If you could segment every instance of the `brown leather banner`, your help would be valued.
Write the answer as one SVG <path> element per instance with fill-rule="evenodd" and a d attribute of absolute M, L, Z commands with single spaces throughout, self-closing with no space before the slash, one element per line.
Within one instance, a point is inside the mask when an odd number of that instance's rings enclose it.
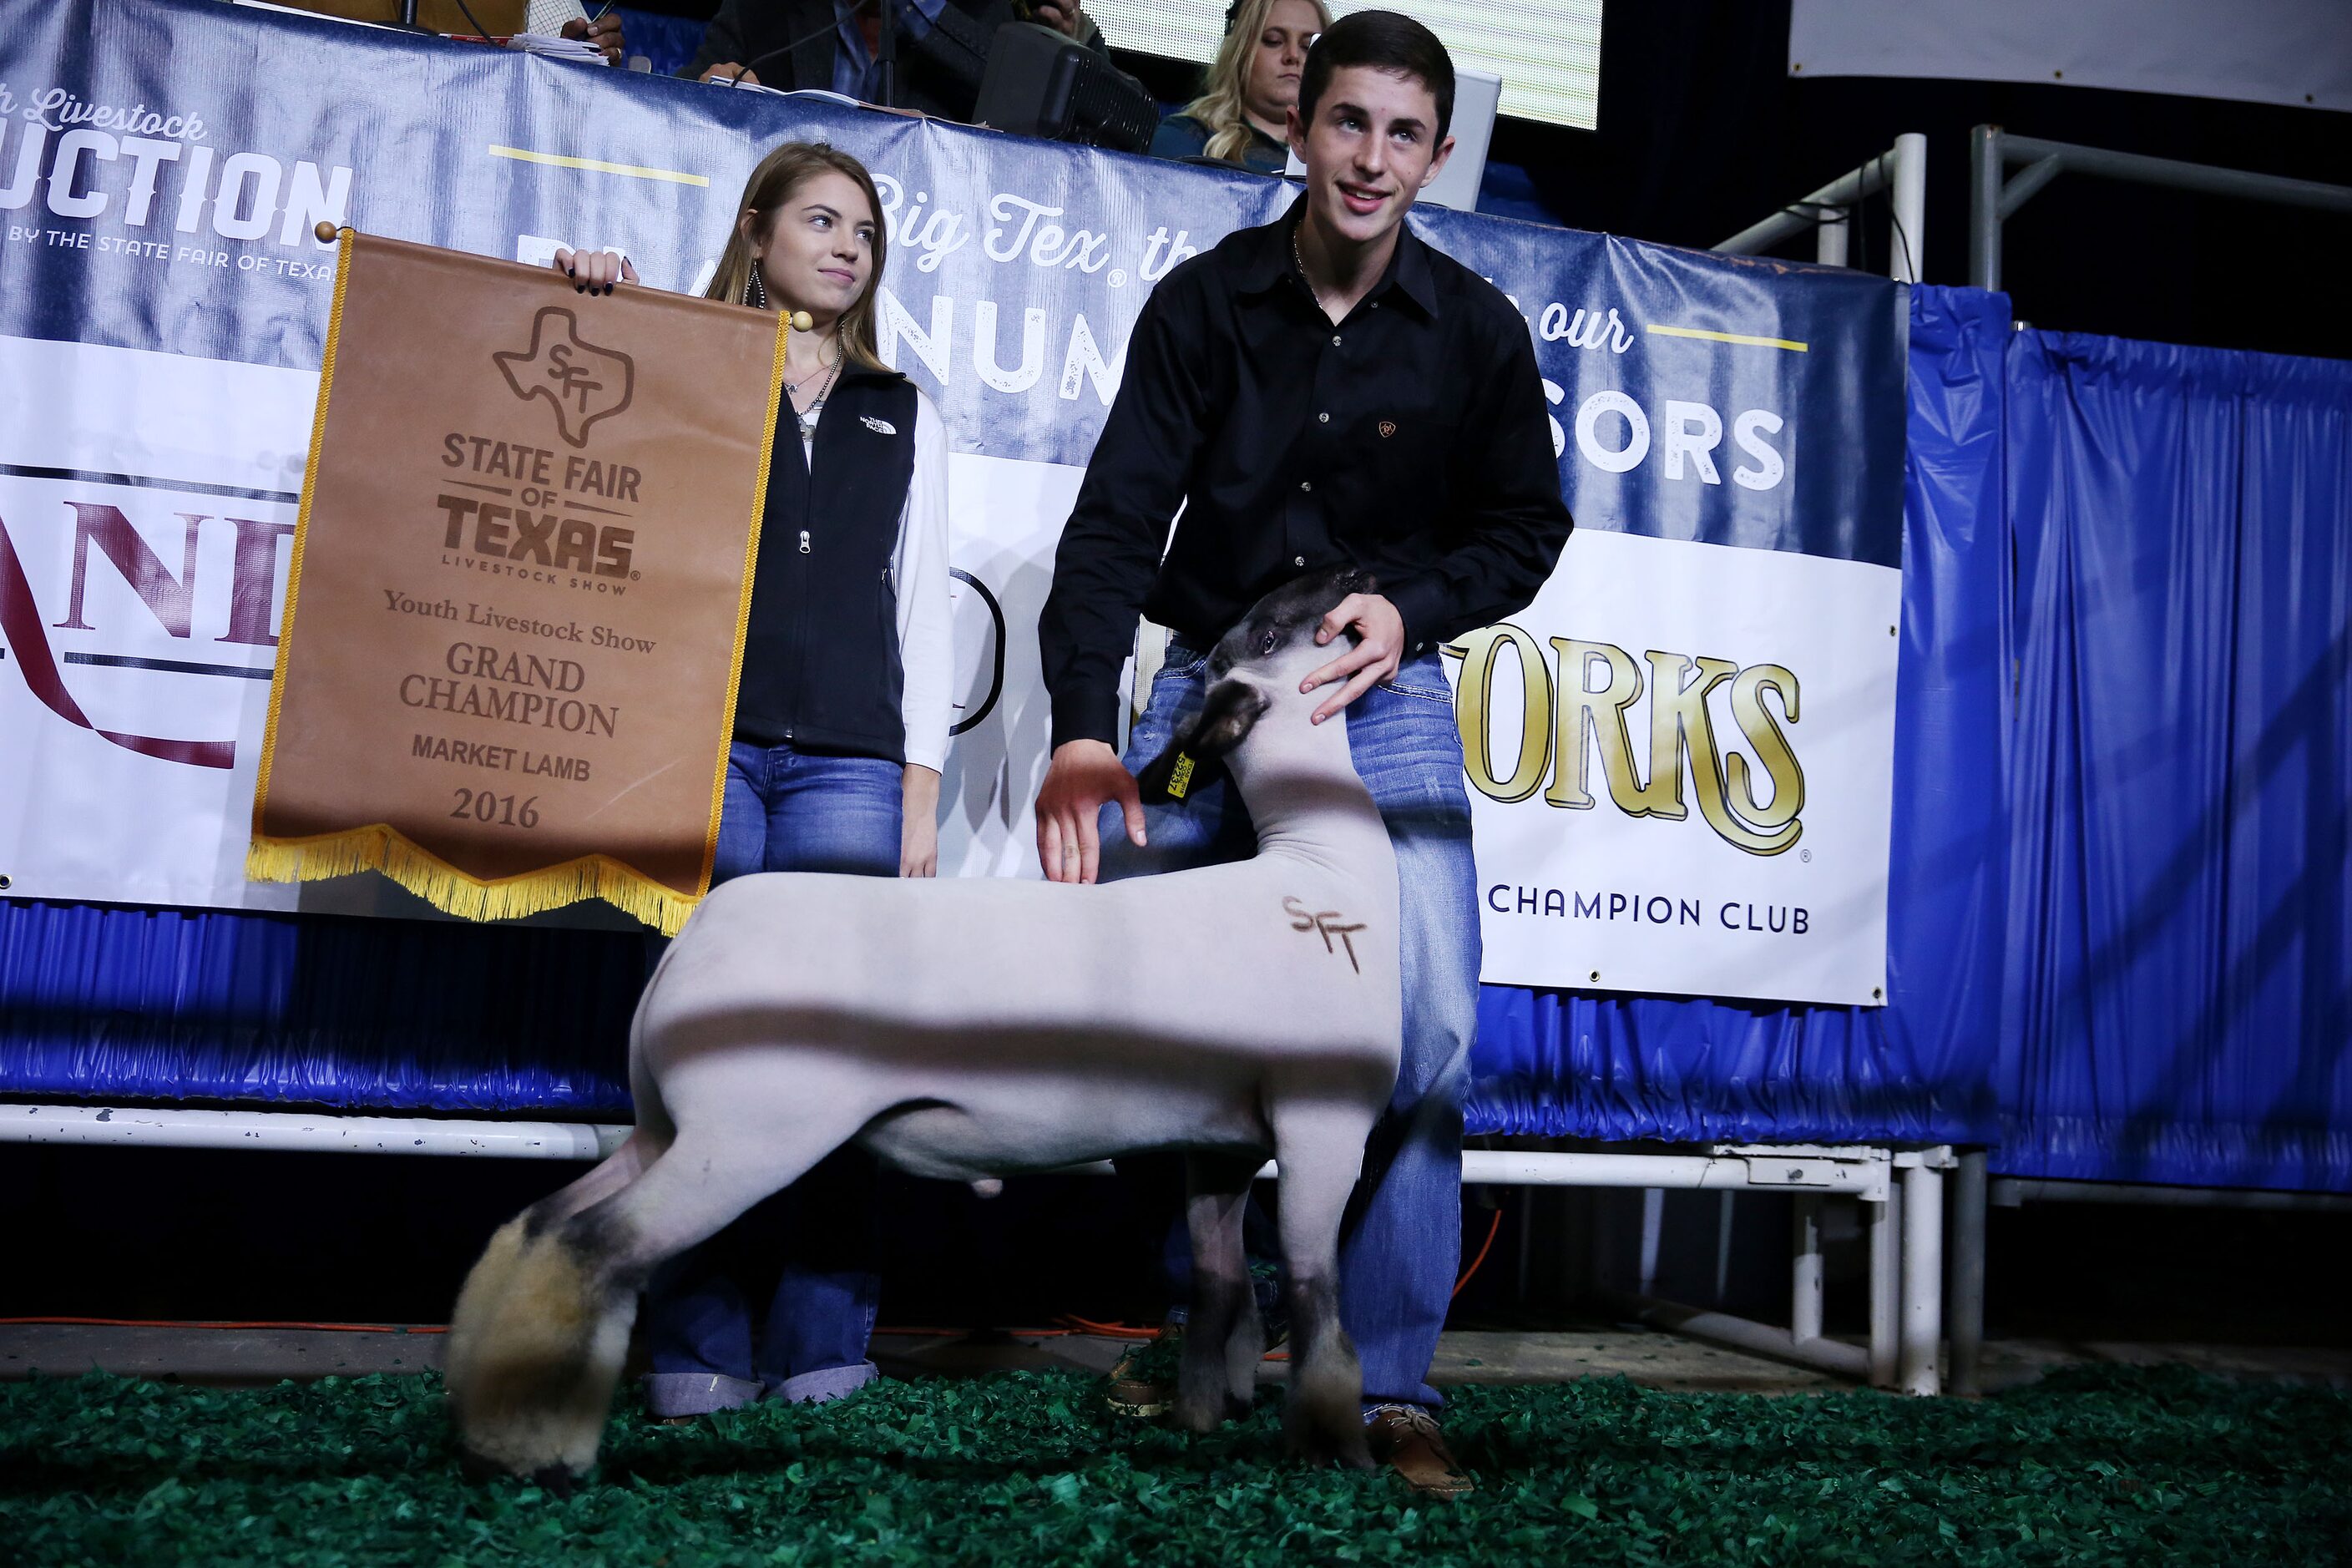
<path fill-rule="evenodd" d="M 344 231 L 257 801 L 247 874 L 259 880 L 299 880 L 378 868 L 448 912 L 499 919 L 597 896 L 673 932 L 709 885 L 757 530 L 783 364 L 784 328 L 778 316 L 639 288 L 587 296 L 553 272 Z"/>

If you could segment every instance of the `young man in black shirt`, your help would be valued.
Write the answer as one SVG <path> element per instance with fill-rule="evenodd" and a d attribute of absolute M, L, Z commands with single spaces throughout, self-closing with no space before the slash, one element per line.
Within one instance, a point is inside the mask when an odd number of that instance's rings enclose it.
<path fill-rule="evenodd" d="M 1476 1007 L 1480 938 L 1459 735 L 1437 650 L 1445 640 L 1523 608 L 1549 576 L 1570 529 L 1528 326 L 1496 289 L 1412 235 L 1404 215 L 1449 153 L 1454 68 L 1434 35 L 1394 12 L 1360 12 L 1334 24 L 1309 53 L 1289 132 L 1307 170 L 1307 193 L 1279 222 L 1234 234 L 1161 280 L 1137 322 L 1118 394 L 1062 540 L 1039 633 L 1055 746 L 1036 805 L 1038 850 L 1048 879 L 1093 881 L 1241 858 L 1255 848 L 1244 811 L 1222 782 L 1148 811 L 1115 751 L 1118 674 L 1141 613 L 1172 630 L 1167 658 L 1128 751 L 1139 766 L 1201 707 L 1207 651 L 1259 595 L 1302 572 L 1351 563 L 1370 572 L 1376 589 L 1343 600 L 1318 633 L 1335 656 L 1305 684 L 1332 688 L 1316 721 L 1345 713 L 1352 755 L 1392 834 L 1402 888 L 1404 1046 L 1391 1108 L 1372 1136 L 1341 1253 L 1341 1316 L 1361 1358 L 1371 1447 L 1421 1491 L 1451 1496 L 1471 1489 L 1443 1444 L 1426 1377 L 1459 1264 L 1461 1112 Z"/>

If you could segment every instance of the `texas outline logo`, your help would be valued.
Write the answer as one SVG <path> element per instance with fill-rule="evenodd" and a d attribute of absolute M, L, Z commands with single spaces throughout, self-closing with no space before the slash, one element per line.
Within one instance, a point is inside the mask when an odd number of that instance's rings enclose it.
<path fill-rule="evenodd" d="M 580 336 L 573 310 L 563 306 L 547 306 L 537 312 L 530 350 L 495 352 L 492 356 L 518 397 L 527 401 L 542 396 L 555 407 L 562 440 L 575 447 L 585 447 L 593 425 L 628 407 L 634 393 L 634 362 L 630 356 L 590 343 Z M 551 329 L 551 321 L 560 322 L 560 329 Z"/>

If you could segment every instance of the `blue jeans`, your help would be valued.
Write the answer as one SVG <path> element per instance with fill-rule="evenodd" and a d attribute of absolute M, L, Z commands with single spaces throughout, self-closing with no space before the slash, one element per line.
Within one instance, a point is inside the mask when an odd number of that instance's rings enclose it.
<path fill-rule="evenodd" d="M 1352 759 L 1391 831 L 1400 879 L 1403 1037 L 1399 1076 L 1388 1110 L 1370 1135 L 1361 1179 L 1349 1206 L 1340 1248 L 1340 1315 L 1363 1363 L 1365 1403 L 1442 1404 L 1426 1381 L 1455 1281 L 1460 1252 L 1460 1180 L 1463 1112 L 1475 1021 L 1481 951 L 1469 810 L 1454 702 L 1434 653 L 1404 664 L 1392 684 L 1373 686 L 1346 710 Z M 1116 803 L 1104 809 L 1099 877 L 1104 881 L 1249 858 L 1255 850 L 1255 833 L 1235 792 L 1223 775 L 1176 803 L 1146 807 L 1147 848 L 1128 841 Z M 1205 655 L 1172 643 L 1124 758 L 1130 771 L 1139 771 L 1200 709 L 1206 692 Z"/>
<path fill-rule="evenodd" d="M 866 1353 L 879 1292 L 873 1260 L 874 1163 L 861 1150 L 845 1146 L 709 1241 L 657 1269 L 646 1291 L 646 1320 L 653 1370 L 645 1382 L 647 1404 L 657 1417 L 692 1415 L 749 1404 L 762 1394 L 794 1401 L 824 1400 L 847 1394 L 876 1374 Z M 882 759 L 815 753 L 738 742 L 730 747 L 712 883 L 760 871 L 818 871 L 895 877 L 900 862 L 902 770 Z M 755 1343 L 752 1302 L 764 1292 L 768 1306 Z"/>

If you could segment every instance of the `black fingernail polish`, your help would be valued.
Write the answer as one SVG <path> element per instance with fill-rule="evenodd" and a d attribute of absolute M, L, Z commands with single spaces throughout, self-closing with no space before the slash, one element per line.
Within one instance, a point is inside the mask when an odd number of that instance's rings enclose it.
<path fill-rule="evenodd" d="M 585 293 L 587 289 L 587 285 L 575 282 L 575 292 Z"/>
<path fill-rule="evenodd" d="M 614 284 L 608 283 L 604 288 L 604 292 L 609 296 L 614 292 Z"/>
<path fill-rule="evenodd" d="M 566 269 L 567 276 L 576 279 L 576 268 L 572 267 L 567 267 Z"/>

